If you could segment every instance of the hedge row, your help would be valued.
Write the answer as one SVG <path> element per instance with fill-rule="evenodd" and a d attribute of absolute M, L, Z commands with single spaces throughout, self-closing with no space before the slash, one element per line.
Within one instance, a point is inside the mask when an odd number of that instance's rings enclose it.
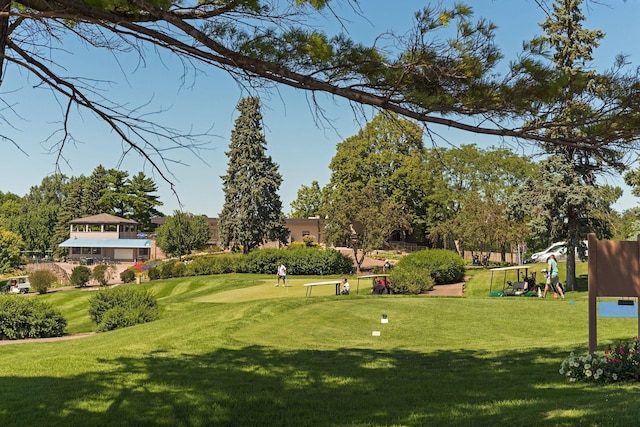
<path fill-rule="evenodd" d="M 230 273 L 276 274 L 277 266 L 281 261 L 287 268 L 288 274 L 299 275 L 348 274 L 353 271 L 353 264 L 352 259 L 333 248 L 324 249 L 305 247 L 290 249 L 263 249 L 254 251 L 247 255 L 239 254 L 220 254 L 195 257 L 182 262 L 176 260 L 162 263 L 147 270 L 150 280 L 154 280 L 174 277 L 195 276 Z"/>

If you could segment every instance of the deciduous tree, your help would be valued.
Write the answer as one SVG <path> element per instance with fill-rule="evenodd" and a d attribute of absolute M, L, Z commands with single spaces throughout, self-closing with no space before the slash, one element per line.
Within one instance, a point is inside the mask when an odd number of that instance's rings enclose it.
<path fill-rule="evenodd" d="M 407 168 L 414 156 L 421 157 L 424 153 L 421 129 L 415 123 L 402 119 L 392 113 L 382 112 L 355 135 L 338 144 L 336 154 L 329 165 L 332 172 L 329 184 L 325 188 L 325 201 L 322 210 L 326 215 L 325 225 L 327 240 L 340 245 L 346 245 L 352 248 L 359 268 L 364 258 L 371 250 L 380 249 L 391 238 L 393 233 L 404 235 L 411 227 L 413 201 L 409 189 L 412 183 L 406 182 Z"/>
<path fill-rule="evenodd" d="M 166 221 L 156 230 L 156 242 L 159 248 L 167 255 L 179 258 L 190 253 L 194 250 L 204 247 L 210 238 L 210 228 L 205 216 L 197 216 L 190 213 L 182 212 L 176 210 L 172 216 L 167 217 Z"/>
<path fill-rule="evenodd" d="M 320 215 L 320 213 L 322 202 L 322 191 L 317 180 L 312 181 L 310 186 L 302 185 L 297 193 L 297 197 L 291 204 L 292 210 L 290 216 L 293 218 L 308 218 Z"/>

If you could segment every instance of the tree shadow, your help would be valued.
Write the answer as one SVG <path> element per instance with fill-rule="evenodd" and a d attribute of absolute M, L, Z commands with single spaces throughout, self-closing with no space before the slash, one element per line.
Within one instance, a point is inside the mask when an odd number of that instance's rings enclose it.
<path fill-rule="evenodd" d="M 582 275 L 576 277 L 576 290 L 579 291 L 588 291 L 588 277 L 587 273 Z"/>
<path fill-rule="evenodd" d="M 568 383 L 558 374 L 559 360 L 557 353 L 550 349 L 537 349 L 499 354 L 465 350 L 422 353 L 407 350 L 381 351 L 365 349 L 282 351 L 259 346 L 238 349 L 222 349 L 202 355 L 176 357 L 164 352 L 153 352 L 142 358 L 124 358 L 102 361 L 106 369 L 71 378 L 34 377 L 1 377 L 0 408 L 4 425 L 35 425 L 46 420 L 46 426 L 98 425 L 103 426 L 245 426 L 268 425 L 288 426 L 383 425 L 571 425 L 579 422 L 591 425 L 610 425 L 611 420 L 617 420 L 617 425 L 634 425 L 638 417 L 624 388 L 571 384 L 571 401 L 566 400 Z M 572 408 L 576 411 L 564 413 L 558 418 L 558 413 Z"/>

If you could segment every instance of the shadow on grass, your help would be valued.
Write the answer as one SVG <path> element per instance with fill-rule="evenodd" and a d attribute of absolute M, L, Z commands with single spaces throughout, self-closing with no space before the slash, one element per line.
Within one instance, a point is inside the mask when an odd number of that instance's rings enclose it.
<path fill-rule="evenodd" d="M 577 277 L 576 278 L 576 283 L 577 291 L 588 291 L 588 274 L 584 274 Z"/>
<path fill-rule="evenodd" d="M 568 383 L 558 374 L 559 357 L 549 349 L 505 353 L 499 356 L 475 351 L 445 351 L 426 354 L 409 351 L 382 352 L 352 349 L 341 351 L 302 351 L 284 352 L 256 346 L 235 350 L 220 350 L 209 354 L 176 358 L 160 351 L 141 358 L 126 358 L 104 361 L 104 371 L 68 378 L 34 377 L 1 377 L 0 417 L 4 426 L 16 425 L 185 426 L 246 426 L 269 425 L 279 426 L 406 425 L 519 425 L 636 425 L 638 414 L 632 393 L 620 386 L 590 386 Z"/>

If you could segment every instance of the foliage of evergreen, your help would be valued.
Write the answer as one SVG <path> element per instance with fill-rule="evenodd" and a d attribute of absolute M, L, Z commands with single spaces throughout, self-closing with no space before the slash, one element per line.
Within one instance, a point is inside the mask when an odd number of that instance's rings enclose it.
<path fill-rule="evenodd" d="M 120 286 L 109 289 L 104 289 L 94 294 L 89 301 L 89 314 L 91 318 L 97 325 L 98 331 L 102 332 L 153 321 L 159 319 L 159 307 L 156 299 L 151 291 L 144 289 L 137 289 L 125 286 Z"/>
<path fill-rule="evenodd" d="M 242 247 L 245 254 L 264 243 L 270 241 L 278 241 L 286 245 L 289 232 L 286 227 L 280 198 L 278 192 L 282 179 L 277 165 L 270 156 L 266 155 L 266 141 L 263 133 L 259 99 L 255 97 L 246 97 L 239 102 L 237 108 L 240 113 L 234 124 L 229 145 L 227 174 L 222 177 L 225 200 L 219 219 L 221 241 L 225 247 Z"/>
<path fill-rule="evenodd" d="M 14 339 L 37 338 L 56 337 L 64 335 L 67 322 L 59 311 L 49 304 L 36 298 L 25 298 L 12 295 L 0 296 L 0 339 Z"/>

